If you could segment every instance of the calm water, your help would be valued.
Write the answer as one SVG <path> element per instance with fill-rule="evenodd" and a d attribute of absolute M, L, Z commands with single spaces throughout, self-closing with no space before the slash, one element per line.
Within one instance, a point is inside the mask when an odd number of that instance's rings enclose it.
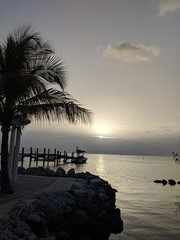
<path fill-rule="evenodd" d="M 124 224 L 124 231 L 119 235 L 112 235 L 109 240 L 172 240 L 180 240 L 180 185 L 176 185 L 172 187 L 169 185 L 164 186 L 161 184 L 157 184 L 153 182 L 156 179 L 169 179 L 171 178 L 177 181 L 180 181 L 180 165 L 178 165 L 173 161 L 172 157 L 165 157 L 135 156 L 87 154 L 88 159 L 87 164 L 76 166 L 73 164 L 68 164 L 64 167 L 66 171 L 70 168 L 75 168 L 76 172 L 88 171 L 96 175 L 98 175 L 109 182 L 113 188 L 117 189 L 116 198 L 116 206 L 121 209 L 121 213 Z"/>

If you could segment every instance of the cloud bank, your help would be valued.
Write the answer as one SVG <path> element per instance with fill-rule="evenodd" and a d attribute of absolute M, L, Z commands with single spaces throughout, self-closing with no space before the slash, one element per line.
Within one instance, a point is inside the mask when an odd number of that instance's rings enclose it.
<path fill-rule="evenodd" d="M 159 6 L 159 15 L 163 16 L 168 12 L 173 12 L 177 10 L 178 9 L 180 9 L 180 0 L 161 0 Z"/>
<path fill-rule="evenodd" d="M 145 44 L 132 44 L 124 42 L 122 42 L 116 45 L 109 44 L 105 47 L 102 50 L 102 56 L 105 57 L 118 60 L 123 62 L 127 62 L 131 63 L 136 62 L 147 62 L 151 61 L 153 57 L 158 57 L 160 54 L 160 48 L 154 45 L 150 46 L 146 46 Z"/>

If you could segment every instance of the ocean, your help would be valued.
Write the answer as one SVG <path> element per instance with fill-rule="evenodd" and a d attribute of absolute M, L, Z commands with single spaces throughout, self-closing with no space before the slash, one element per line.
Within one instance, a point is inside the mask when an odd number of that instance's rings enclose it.
<path fill-rule="evenodd" d="M 152 182 L 157 179 L 173 179 L 176 181 L 180 181 L 180 165 L 176 164 L 171 156 L 140 156 L 118 155 L 90 154 L 86 154 L 88 160 L 86 164 L 78 165 L 71 164 L 61 165 L 65 170 L 72 168 L 74 168 L 76 172 L 85 172 L 87 171 L 99 176 L 110 183 L 110 185 L 118 191 L 116 194 L 116 206 L 121 209 L 121 216 L 124 223 L 124 231 L 119 235 L 112 234 L 109 240 L 180 240 L 180 185 L 171 186 L 168 184 L 164 186 L 158 183 Z M 53 168 L 53 163 L 51 167 Z"/>

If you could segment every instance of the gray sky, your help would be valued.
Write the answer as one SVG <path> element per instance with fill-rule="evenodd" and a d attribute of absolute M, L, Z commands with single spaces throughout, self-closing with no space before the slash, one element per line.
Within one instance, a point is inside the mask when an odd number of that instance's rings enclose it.
<path fill-rule="evenodd" d="M 49 125 L 33 123 L 26 128 L 23 133 L 23 146 L 56 147 L 60 150 L 74 151 L 76 144 L 90 152 L 134 154 L 171 154 L 171 152 L 180 150 L 180 46 L 180 0 L 74 0 L 0 0 L 1 5 L 0 12 L 0 40 L 4 38 L 8 32 L 23 24 L 33 24 L 45 39 L 49 41 L 56 52 L 63 60 L 68 71 L 69 84 L 67 90 L 75 98 L 87 108 L 91 109 L 94 114 L 94 121 L 92 127 L 61 125 Z"/>

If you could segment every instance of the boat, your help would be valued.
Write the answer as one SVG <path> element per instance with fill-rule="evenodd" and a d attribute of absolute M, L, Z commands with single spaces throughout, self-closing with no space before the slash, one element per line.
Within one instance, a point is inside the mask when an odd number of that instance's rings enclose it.
<path fill-rule="evenodd" d="M 84 154 L 86 151 L 78 149 L 78 146 L 76 149 L 76 157 L 72 159 L 71 158 L 71 163 L 79 164 L 83 164 L 86 163 L 86 162 L 88 158 L 84 157 Z"/>
<path fill-rule="evenodd" d="M 75 158 L 71 160 L 71 163 L 79 164 L 83 164 L 86 163 L 87 160 L 88 159 L 83 156 L 79 156 L 75 157 Z"/>

